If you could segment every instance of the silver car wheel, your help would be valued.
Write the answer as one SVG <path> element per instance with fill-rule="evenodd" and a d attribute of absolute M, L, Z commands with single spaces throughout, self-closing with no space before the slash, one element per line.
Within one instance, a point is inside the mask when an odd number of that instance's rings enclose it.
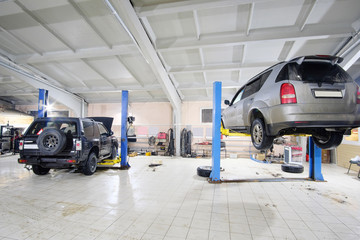
<path fill-rule="evenodd" d="M 258 124 L 256 125 L 255 125 L 253 129 L 253 133 L 254 139 L 256 144 L 261 144 L 263 140 L 263 131 L 262 127 Z"/>

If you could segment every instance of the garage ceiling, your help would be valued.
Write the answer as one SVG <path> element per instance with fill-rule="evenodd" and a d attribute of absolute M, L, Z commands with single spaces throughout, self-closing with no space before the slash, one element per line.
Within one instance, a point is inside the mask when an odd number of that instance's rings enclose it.
<path fill-rule="evenodd" d="M 223 81 L 223 98 L 230 98 L 242 84 L 257 73 L 278 62 L 302 55 L 317 54 L 337 54 L 345 57 L 348 68 L 353 65 L 349 71 L 356 79 L 360 74 L 358 59 L 360 50 L 359 38 L 360 20 L 360 0 L 354 0 L 225 0 L 168 1 L 162 0 L 134 0 L 130 2 L 123 0 L 67 0 L 48 1 L 38 0 L 0 0 L 0 99 L 15 104 L 37 104 L 38 84 L 61 89 L 79 96 L 89 103 L 121 102 L 121 90 L 129 90 L 130 102 L 168 101 L 175 105 L 181 101 L 212 100 L 212 81 Z"/>

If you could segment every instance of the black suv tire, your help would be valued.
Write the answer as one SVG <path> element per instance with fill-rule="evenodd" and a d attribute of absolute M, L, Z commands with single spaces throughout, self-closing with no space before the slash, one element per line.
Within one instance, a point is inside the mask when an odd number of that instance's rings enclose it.
<path fill-rule="evenodd" d="M 252 122 L 251 127 L 251 136 L 252 142 L 255 148 L 259 150 L 263 150 L 268 149 L 272 146 L 274 138 L 274 137 L 269 136 L 266 134 L 265 125 L 263 120 L 259 118 L 257 118 Z"/>
<path fill-rule="evenodd" d="M 92 175 L 96 172 L 97 164 L 98 159 L 95 153 L 93 152 L 91 152 L 88 158 L 85 163 L 86 164 L 82 167 L 82 171 L 84 175 Z"/>
<path fill-rule="evenodd" d="M 112 146 L 111 154 L 110 158 L 113 160 L 115 160 L 117 156 L 117 152 L 118 150 L 116 146 Z"/>
<path fill-rule="evenodd" d="M 50 170 L 50 168 L 44 168 L 39 165 L 32 165 L 32 169 L 35 174 L 38 175 L 46 175 Z"/>
<path fill-rule="evenodd" d="M 46 155 L 55 155 L 59 153 L 65 148 L 66 144 L 66 137 L 64 133 L 57 129 L 51 128 L 43 131 L 39 136 L 37 140 L 37 144 L 39 148 L 41 154 Z"/>

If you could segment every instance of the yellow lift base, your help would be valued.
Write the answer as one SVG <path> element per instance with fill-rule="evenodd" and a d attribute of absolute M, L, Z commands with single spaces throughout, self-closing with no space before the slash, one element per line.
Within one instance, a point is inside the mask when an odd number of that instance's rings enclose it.
<path fill-rule="evenodd" d="M 98 166 L 112 166 L 116 164 L 121 162 L 121 158 L 119 157 L 115 159 L 107 159 L 100 161 L 102 162 L 97 163 Z"/>
<path fill-rule="evenodd" d="M 222 124 L 221 123 L 221 128 L 220 130 L 222 135 L 227 136 L 252 136 L 249 134 L 245 133 L 241 133 L 232 131 L 229 129 L 227 129 L 223 128 Z M 286 135 L 289 136 L 301 136 L 308 137 L 312 135 L 307 134 L 294 134 L 292 135 Z"/>
<path fill-rule="evenodd" d="M 224 126 L 221 123 L 221 127 L 220 130 L 222 135 L 227 136 L 251 136 L 250 134 L 235 132 L 231 132 L 230 129 L 226 129 L 222 127 Z"/>

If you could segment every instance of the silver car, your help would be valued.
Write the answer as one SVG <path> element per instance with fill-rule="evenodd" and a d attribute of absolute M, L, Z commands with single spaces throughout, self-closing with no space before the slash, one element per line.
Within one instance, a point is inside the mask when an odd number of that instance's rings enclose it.
<path fill-rule="evenodd" d="M 306 56 L 296 58 L 287 62 L 281 62 L 269 68 L 251 79 L 242 87 L 238 91 L 231 101 L 225 99 L 225 104 L 230 106 L 223 111 L 222 118 L 222 123 L 225 128 L 240 132 L 251 134 L 253 145 L 260 150 L 268 149 L 272 144 L 275 137 L 292 134 L 307 134 L 312 135 L 316 145 L 323 149 L 329 149 L 337 147 L 342 141 L 344 134 L 350 134 L 352 128 L 360 127 L 360 95 L 359 88 L 350 76 L 338 65 L 343 58 L 332 56 Z"/>

